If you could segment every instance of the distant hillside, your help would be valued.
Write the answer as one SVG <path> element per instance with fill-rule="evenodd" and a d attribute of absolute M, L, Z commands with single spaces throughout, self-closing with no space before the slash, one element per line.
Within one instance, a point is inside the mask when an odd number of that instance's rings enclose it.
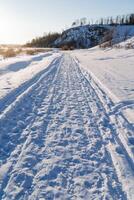
<path fill-rule="evenodd" d="M 108 43 L 108 45 L 118 44 L 116 43 L 122 42 L 134 36 L 134 25 L 132 24 L 119 24 L 115 23 L 105 24 L 101 23 L 103 24 L 87 25 L 81 25 L 73 27 L 62 32 L 62 34 L 56 33 L 50 33 L 41 37 L 36 38 L 34 39 L 30 42 L 26 44 L 26 46 L 31 47 L 52 47 L 65 49 L 71 49 L 88 48 L 93 47 L 97 45 Z M 111 22 L 113 22 L 112 19 Z"/>
<path fill-rule="evenodd" d="M 71 28 L 63 32 L 59 38 L 54 42 L 54 46 L 57 47 L 61 47 L 66 46 L 74 48 L 87 48 L 92 47 L 98 44 L 104 36 L 109 30 L 103 26 L 95 25 L 89 26 L 91 25 L 84 25 L 86 26 L 82 26 Z"/>

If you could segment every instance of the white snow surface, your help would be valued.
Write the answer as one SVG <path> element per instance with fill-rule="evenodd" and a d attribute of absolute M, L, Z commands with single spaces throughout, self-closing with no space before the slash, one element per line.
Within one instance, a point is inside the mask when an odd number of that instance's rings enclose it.
<path fill-rule="evenodd" d="M 134 51 L 133 49 L 129 50 L 121 49 L 108 49 L 102 50 L 97 47 L 94 48 L 86 50 L 77 50 L 72 52 L 71 54 L 78 59 L 78 62 L 83 65 L 85 69 L 94 74 L 119 100 L 124 101 L 130 100 L 134 100 Z"/>
<path fill-rule="evenodd" d="M 11 92 L 11 90 L 12 90 L 18 87 L 23 83 L 35 76 L 36 74 L 44 69 L 50 64 L 53 59 L 58 57 L 59 56 L 58 52 L 56 55 L 56 53 L 54 54 L 50 52 L 46 53 L 42 53 L 38 55 L 32 56 L 23 56 L 12 58 L 7 59 L 0 62 L 0 97 L 4 97 L 7 94 Z"/>
<path fill-rule="evenodd" d="M 134 37 L 130 37 L 130 38 L 120 43 L 120 46 L 127 49 L 128 47 L 132 49 L 134 49 Z"/>
<path fill-rule="evenodd" d="M 22 57 L 1 61 L 0 66 L 0 200 L 7 200 L 78 200 L 134 200 L 134 125 L 128 119 L 134 106 L 133 91 L 132 92 L 133 78 L 133 64 L 134 62 L 133 51 L 117 50 L 111 50 L 103 51 L 95 48 L 90 50 L 80 50 L 67 53 L 63 52 L 54 52 L 42 54 L 34 56 Z"/>

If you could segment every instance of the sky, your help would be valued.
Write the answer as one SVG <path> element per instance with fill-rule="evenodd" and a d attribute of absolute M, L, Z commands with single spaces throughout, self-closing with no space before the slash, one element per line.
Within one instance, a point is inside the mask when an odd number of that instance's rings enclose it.
<path fill-rule="evenodd" d="M 88 19 L 93 19 L 95 20 L 101 17 L 115 16 L 117 15 L 128 14 L 134 12 L 134 0 L 0 0 L 0 44 L 23 44 L 28 41 L 29 41 L 35 37 L 41 36 L 45 33 L 52 32 L 60 32 L 65 29 L 71 26 L 72 22 L 78 19 L 85 17 Z"/>

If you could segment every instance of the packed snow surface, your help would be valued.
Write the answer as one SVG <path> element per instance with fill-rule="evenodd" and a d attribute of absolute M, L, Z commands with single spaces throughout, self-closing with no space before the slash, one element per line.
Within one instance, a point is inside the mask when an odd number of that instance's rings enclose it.
<path fill-rule="evenodd" d="M 122 109 L 122 105 L 109 95 L 117 96 L 115 86 L 121 85 L 119 96 L 124 100 L 129 102 L 131 99 L 131 106 L 129 105 L 130 111 L 134 105 L 133 98 L 133 91 L 130 92 L 130 84 L 132 88 L 132 78 L 134 71 L 131 65 L 134 60 L 133 52 L 129 51 L 123 52 L 113 51 L 109 56 L 107 52 L 93 49 L 84 51 L 76 51 L 67 53 L 61 52 L 54 52 L 33 56 L 16 58 L 5 61 L 1 61 L 0 66 L 0 199 L 5 200 L 51 200 L 55 199 L 64 200 L 103 200 L 134 200 L 134 130 L 133 123 L 130 123 L 127 117 Z M 125 86 L 129 88 L 129 92 L 122 95 L 122 90 Z M 125 62 L 132 71 L 130 72 L 125 69 Z M 111 82 L 108 86 L 109 77 Z M 126 82 L 124 86 L 124 78 Z M 120 84 L 118 83 L 118 77 Z M 128 106 L 126 102 L 127 110 Z"/>

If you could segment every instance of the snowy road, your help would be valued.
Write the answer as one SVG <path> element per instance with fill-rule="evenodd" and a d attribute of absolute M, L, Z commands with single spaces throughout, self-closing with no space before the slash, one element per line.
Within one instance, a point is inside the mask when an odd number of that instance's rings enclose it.
<path fill-rule="evenodd" d="M 16 94 L 15 100 L 8 101 L 8 105 L 3 105 L 1 109 L 0 120 L 0 199 L 5 200 L 36 200 L 41 199 L 50 200 L 54 199 L 67 200 L 75 200 L 79 199 L 90 200 L 125 200 L 134 199 L 134 142 L 133 127 L 126 119 L 121 112 L 117 112 L 117 108 L 104 92 L 94 81 L 87 72 L 84 71 L 74 59 L 67 54 L 64 54 L 59 57 L 54 59 L 52 63 L 29 84 Z"/>

